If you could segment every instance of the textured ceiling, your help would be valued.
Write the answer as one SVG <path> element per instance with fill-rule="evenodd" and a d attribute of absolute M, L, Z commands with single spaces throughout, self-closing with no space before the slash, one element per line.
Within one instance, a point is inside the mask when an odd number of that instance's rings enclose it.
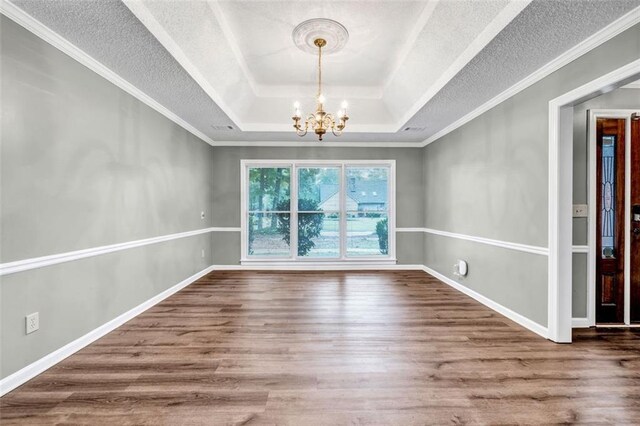
<path fill-rule="evenodd" d="M 213 132 L 210 125 L 234 125 L 228 117 L 149 32 L 120 0 L 101 0 L 97 1 L 85 0 L 17 0 L 11 2 L 128 81 L 161 104 L 210 137 Z"/>
<path fill-rule="evenodd" d="M 432 135 L 452 123 L 451 118 L 456 115 L 463 116 L 505 90 L 630 10 L 640 5 L 640 1 L 621 1 L 583 0 L 577 1 L 555 0 L 545 0 L 533 2 L 484 49 L 429 102 L 406 124 L 410 126 L 425 127 L 425 135 Z"/>
<path fill-rule="evenodd" d="M 256 126 L 259 131 L 239 131 L 229 116 L 259 116 L 272 103 L 258 100 L 247 102 L 245 97 L 256 96 L 242 85 L 249 79 L 252 90 L 278 90 L 292 82 L 303 89 L 314 80 L 313 67 L 298 61 L 291 48 L 290 29 L 302 20 L 320 15 L 351 23 L 353 55 L 336 59 L 327 72 L 337 71 L 331 78 L 334 89 L 374 97 L 370 88 L 380 86 L 384 104 L 377 109 L 363 101 L 361 109 L 351 108 L 352 122 L 379 113 L 402 110 L 399 123 L 424 129 L 418 132 L 375 132 L 345 133 L 338 141 L 403 142 L 422 141 L 468 113 L 640 4 L 640 0 L 597 0 L 567 1 L 535 0 L 521 11 L 506 1 L 467 2 L 463 1 L 421 2 L 414 1 L 346 2 L 322 2 L 319 10 L 308 9 L 307 15 L 285 11 L 297 9 L 296 2 L 198 1 L 152 3 L 173 19 L 143 23 L 130 11 L 136 8 L 116 0 L 89 1 L 85 0 L 12 0 L 16 5 L 127 80 L 215 141 L 300 141 L 292 132 L 273 131 L 273 125 Z M 367 19 L 351 21 L 332 15 L 345 11 L 346 5 L 360 6 L 342 16 L 360 14 Z M 224 87 L 207 80 L 211 75 L 201 70 L 218 72 L 226 79 Z M 417 77 L 423 81 L 422 86 L 412 86 L 412 96 L 401 85 Z M 194 63 L 198 50 L 188 51 L 188 45 L 200 46 L 200 54 L 207 60 Z M 457 45 L 445 26 L 447 22 L 456 29 Z M 235 126 L 234 131 L 220 131 L 211 126 Z M 205 45 L 218 50 L 203 56 Z M 282 122 L 288 126 L 289 114 L 282 112 Z M 382 37 L 385 41 L 375 44 L 376 37 Z M 363 67 L 357 72 L 348 71 L 357 66 Z"/>
<path fill-rule="evenodd" d="M 429 3 L 422 1 L 335 2 L 315 1 L 300 3 L 293 7 L 290 1 L 259 2 L 243 0 L 219 2 L 221 16 L 225 19 L 251 74 L 257 84 L 281 86 L 287 84 L 314 86 L 316 78 L 316 64 L 314 58 L 296 48 L 291 41 L 291 30 L 302 21 L 318 17 L 328 17 L 337 20 L 349 30 L 349 40 L 343 51 L 325 57 L 326 68 L 325 77 L 327 84 L 347 86 L 375 86 L 384 85 L 387 76 L 392 72 L 400 46 L 405 43 L 422 12 Z"/>

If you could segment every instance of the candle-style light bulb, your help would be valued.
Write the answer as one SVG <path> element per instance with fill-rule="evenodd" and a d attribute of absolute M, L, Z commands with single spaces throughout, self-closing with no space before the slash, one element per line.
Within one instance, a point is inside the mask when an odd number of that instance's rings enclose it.
<path fill-rule="evenodd" d="M 346 110 L 348 106 L 348 102 L 345 100 L 341 102 L 341 107 L 346 113 Z"/>
<path fill-rule="evenodd" d="M 320 104 L 324 104 L 324 103 L 326 99 L 324 95 L 320 94 L 317 99 Z"/>
<path fill-rule="evenodd" d="M 295 110 L 298 110 L 300 107 L 300 103 L 299 101 L 295 101 L 293 105 Z"/>

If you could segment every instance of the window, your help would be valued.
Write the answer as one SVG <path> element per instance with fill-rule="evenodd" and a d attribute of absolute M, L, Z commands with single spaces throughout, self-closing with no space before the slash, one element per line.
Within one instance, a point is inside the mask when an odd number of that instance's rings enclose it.
<path fill-rule="evenodd" d="M 249 179 L 249 205 L 247 221 L 248 229 L 248 254 L 252 256 L 287 256 L 290 250 L 289 236 L 286 230 L 291 217 L 290 200 L 290 183 L 291 167 L 252 167 L 248 169 Z"/>
<path fill-rule="evenodd" d="M 615 196 L 616 192 L 616 165 L 615 161 L 616 143 L 616 135 L 602 136 L 602 172 L 601 170 L 602 199 L 601 203 L 602 209 L 601 237 L 602 253 L 602 258 L 611 258 L 615 257 L 615 214 L 616 200 Z"/>
<path fill-rule="evenodd" d="M 242 160 L 242 262 L 271 261 L 357 261 L 395 262 L 394 187 L 395 161 L 301 161 Z"/>
<path fill-rule="evenodd" d="M 346 196 L 353 199 L 353 203 L 347 203 L 346 213 L 347 217 L 347 246 L 346 255 L 351 258 L 360 256 L 371 257 L 388 254 L 388 213 L 386 196 L 376 197 L 372 196 L 372 189 L 386 195 L 388 191 L 389 171 L 388 167 L 360 167 L 346 166 L 347 179 L 354 182 L 354 191 L 348 191 Z"/>

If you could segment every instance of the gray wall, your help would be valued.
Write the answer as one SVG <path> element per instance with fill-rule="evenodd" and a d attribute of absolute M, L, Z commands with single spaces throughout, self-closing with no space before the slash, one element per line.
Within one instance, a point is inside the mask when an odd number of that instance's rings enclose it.
<path fill-rule="evenodd" d="M 7 262 L 203 228 L 212 225 L 212 148 L 161 115 L 3 16 L 0 20 L 2 89 L 2 117 L 0 157 L 0 229 L 1 233 L 0 262 Z M 201 235 L 1 277 L 0 287 L 1 357 L 0 376 L 4 377 L 68 343 L 210 265 L 212 261 L 210 235 Z M 40 331 L 25 336 L 24 316 L 35 311 L 40 312 Z M 200 219 L 201 210 L 208 214 L 205 220 Z"/>
<path fill-rule="evenodd" d="M 530 245 L 547 247 L 548 175 L 548 104 L 550 100 L 640 57 L 640 25 L 636 25 L 442 138 L 426 147 L 424 160 L 425 212 L 426 227 L 441 230 Z M 547 322 L 547 257 L 498 249 L 490 246 L 444 238 L 426 237 L 425 242 L 425 264 L 453 279 L 451 266 L 457 258 L 469 258 L 470 274 L 460 283 L 545 326 Z"/>
<path fill-rule="evenodd" d="M 239 227 L 241 218 L 240 209 L 240 160 L 245 159 L 314 159 L 318 160 L 329 159 L 345 160 L 352 159 L 373 159 L 396 160 L 396 219 L 397 227 L 421 227 L 423 222 L 424 194 L 422 190 L 422 148 L 358 148 L 322 147 L 316 148 L 230 147 L 215 147 L 213 163 L 214 183 L 214 199 L 213 222 L 215 227 Z M 214 264 L 238 264 L 240 257 L 240 233 L 214 233 Z M 422 238 L 421 234 L 397 233 L 397 256 L 400 264 L 422 264 Z"/>
<path fill-rule="evenodd" d="M 588 111 L 595 109 L 640 109 L 640 89 L 633 89 L 621 88 L 608 93 L 578 105 L 574 106 L 573 151 L 573 204 L 588 204 Z M 587 316 L 587 253 L 573 253 L 573 316 L 583 318 Z M 588 245 L 588 223 L 587 218 L 573 218 L 573 245 Z"/>

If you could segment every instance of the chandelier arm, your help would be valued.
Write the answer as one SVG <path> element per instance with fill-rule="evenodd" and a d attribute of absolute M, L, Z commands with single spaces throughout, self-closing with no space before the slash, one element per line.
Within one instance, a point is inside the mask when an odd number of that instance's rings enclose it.
<path fill-rule="evenodd" d="M 307 134 L 308 130 L 308 121 L 305 121 L 304 131 L 302 128 L 303 127 L 298 124 L 296 127 L 296 134 L 301 137 L 305 136 Z"/>

